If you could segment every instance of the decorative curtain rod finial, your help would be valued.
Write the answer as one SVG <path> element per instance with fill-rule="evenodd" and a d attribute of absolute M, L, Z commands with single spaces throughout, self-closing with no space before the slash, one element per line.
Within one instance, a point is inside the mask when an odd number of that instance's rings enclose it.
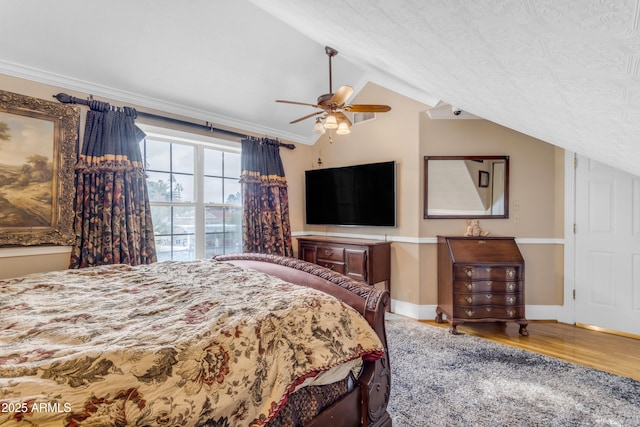
<path fill-rule="evenodd" d="M 59 102 L 64 103 L 75 103 L 74 100 L 75 98 L 67 94 L 63 93 L 58 93 L 57 95 L 53 95 L 54 99 L 55 97 Z"/>

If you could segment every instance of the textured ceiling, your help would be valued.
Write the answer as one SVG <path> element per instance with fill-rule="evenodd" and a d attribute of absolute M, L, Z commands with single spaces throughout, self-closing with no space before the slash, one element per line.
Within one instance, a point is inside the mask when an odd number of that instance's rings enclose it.
<path fill-rule="evenodd" d="M 229 1 L 112 0 L 108 2 L 28 0 L 0 2 L 0 72 L 54 84 L 170 112 L 305 143 L 313 143 L 312 120 L 289 126 L 288 122 L 311 111 L 299 106 L 275 104 L 275 98 L 313 103 L 318 95 L 328 91 L 327 62 L 323 47 L 328 44 L 341 52 L 334 60 L 334 86 L 349 84 L 360 90 L 368 80 L 430 105 L 442 101 L 507 127 L 640 175 L 640 34 L 640 8 L 638 0 L 394 0 L 325 0 L 321 2 L 293 0 Z"/>
<path fill-rule="evenodd" d="M 640 175 L 640 66 L 639 2 L 635 0 L 492 0 L 476 1 L 400 0 L 396 1 L 328 0 L 321 2 L 303 2 L 292 0 L 270 0 L 256 3 L 308 36 L 341 49 L 342 53 L 365 70 L 376 70 L 380 81 L 397 79 L 416 90 L 416 95 L 427 94 L 476 115 L 551 143 L 577 152 Z"/>

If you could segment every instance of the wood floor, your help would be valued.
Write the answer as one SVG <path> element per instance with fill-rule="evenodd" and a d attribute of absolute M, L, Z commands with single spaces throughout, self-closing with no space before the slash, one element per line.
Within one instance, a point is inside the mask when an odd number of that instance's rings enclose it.
<path fill-rule="evenodd" d="M 631 338 L 555 322 L 530 322 L 528 327 L 529 337 L 523 337 L 518 334 L 518 325 L 513 322 L 501 325 L 492 323 L 472 323 L 459 325 L 457 329 L 461 333 L 477 336 L 504 344 L 543 354 L 640 381 L 640 339 Z M 433 321 L 421 321 L 434 326 L 449 328 L 448 324 L 438 324 Z"/>

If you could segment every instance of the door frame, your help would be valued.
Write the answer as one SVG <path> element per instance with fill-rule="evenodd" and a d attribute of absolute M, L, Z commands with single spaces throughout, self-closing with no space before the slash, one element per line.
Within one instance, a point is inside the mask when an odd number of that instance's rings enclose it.
<path fill-rule="evenodd" d="M 576 259 L 575 258 L 575 234 L 574 229 L 575 225 L 576 185 L 576 170 L 577 154 L 571 151 L 565 150 L 565 162 L 564 206 L 564 299 L 561 311 L 557 320 L 562 323 L 575 324 L 575 299 L 574 301 Z"/>

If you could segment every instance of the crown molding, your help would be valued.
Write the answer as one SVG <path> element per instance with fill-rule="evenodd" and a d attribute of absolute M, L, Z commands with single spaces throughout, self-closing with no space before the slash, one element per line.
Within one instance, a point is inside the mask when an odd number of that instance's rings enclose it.
<path fill-rule="evenodd" d="M 18 64 L 0 60 L 0 73 L 57 87 L 93 95 L 136 106 L 141 109 L 146 108 L 177 115 L 194 120 L 199 120 L 239 130 L 243 132 L 264 135 L 307 145 L 313 145 L 317 140 L 317 135 L 313 134 L 307 138 L 296 134 L 249 122 L 236 119 L 205 110 L 197 109 L 182 105 L 98 84 Z"/>

